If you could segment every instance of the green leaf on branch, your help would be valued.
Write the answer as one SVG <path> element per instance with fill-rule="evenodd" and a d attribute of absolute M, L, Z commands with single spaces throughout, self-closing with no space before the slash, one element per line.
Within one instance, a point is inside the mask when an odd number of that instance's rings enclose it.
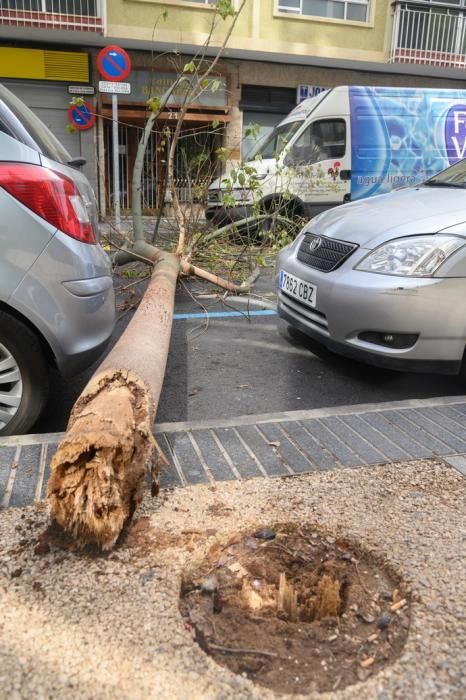
<path fill-rule="evenodd" d="M 213 120 L 211 124 L 213 129 L 217 129 L 221 124 L 222 123 L 218 120 Z"/>
<path fill-rule="evenodd" d="M 212 92 L 217 92 L 220 88 L 222 84 L 220 80 L 216 79 L 218 80 L 213 80 L 211 83 L 210 88 Z"/>
<path fill-rule="evenodd" d="M 161 106 L 161 99 L 155 96 L 150 98 L 146 101 L 146 102 L 148 109 L 153 112 L 157 112 L 160 110 Z"/>
<path fill-rule="evenodd" d="M 75 133 L 77 131 L 75 126 L 71 124 L 67 124 L 66 127 L 67 132 L 71 134 Z"/>
<path fill-rule="evenodd" d="M 83 106 L 85 101 L 83 97 L 73 97 L 70 101 L 70 105 L 75 106 Z"/>
<path fill-rule="evenodd" d="M 229 156 L 229 150 L 223 147 L 218 147 L 215 152 L 216 156 L 219 161 L 219 162 L 224 163 L 226 162 Z"/>
<path fill-rule="evenodd" d="M 195 64 L 192 60 L 191 62 L 189 62 L 184 65 L 183 72 L 188 73 L 194 73 L 196 69 Z"/>
<path fill-rule="evenodd" d="M 218 0 L 217 7 L 218 14 L 220 15 L 223 20 L 227 19 L 228 17 L 232 17 L 236 15 L 233 5 L 232 0 Z"/>

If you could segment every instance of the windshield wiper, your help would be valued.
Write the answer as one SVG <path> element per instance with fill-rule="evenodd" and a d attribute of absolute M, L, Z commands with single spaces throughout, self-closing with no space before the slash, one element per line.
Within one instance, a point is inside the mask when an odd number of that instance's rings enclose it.
<path fill-rule="evenodd" d="M 459 184 L 446 182 L 444 181 L 430 180 L 425 182 L 424 181 L 424 186 L 440 187 L 457 188 L 464 189 L 466 186 L 466 184 Z"/>

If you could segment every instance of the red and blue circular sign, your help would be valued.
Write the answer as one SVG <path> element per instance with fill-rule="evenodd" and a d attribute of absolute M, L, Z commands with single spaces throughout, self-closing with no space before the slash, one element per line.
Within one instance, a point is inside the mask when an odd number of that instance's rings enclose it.
<path fill-rule="evenodd" d="M 92 105 L 85 101 L 81 104 L 71 105 L 68 110 L 68 118 L 70 123 L 78 130 L 86 130 L 91 128 L 95 125 L 96 117 Z"/>
<path fill-rule="evenodd" d="M 109 45 L 100 51 L 97 57 L 97 66 L 100 73 L 107 81 L 119 82 L 125 80 L 128 76 L 131 70 L 131 59 L 125 50 L 115 45 Z"/>

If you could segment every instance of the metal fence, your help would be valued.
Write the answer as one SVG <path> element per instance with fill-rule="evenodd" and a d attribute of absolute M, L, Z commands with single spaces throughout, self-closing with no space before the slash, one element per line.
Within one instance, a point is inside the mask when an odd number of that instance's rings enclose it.
<path fill-rule="evenodd" d="M 103 20 L 104 0 L 0 0 L 0 25 L 5 25 L 43 29 L 62 30 L 85 31 L 102 33 L 103 29 Z"/>
<path fill-rule="evenodd" d="M 175 155 L 174 174 L 176 192 L 180 203 L 201 202 L 205 197 L 206 188 L 216 173 L 215 149 L 221 142 L 222 136 L 220 130 L 214 131 L 207 126 L 196 129 L 187 129 L 181 133 Z M 143 211 L 151 212 L 160 208 L 163 204 L 164 185 L 166 174 L 166 162 L 168 142 L 165 135 L 160 132 L 152 131 L 145 154 L 141 191 Z M 128 211 L 131 207 L 131 192 L 133 164 L 140 132 L 131 126 L 119 125 L 120 208 Z M 106 204 L 111 210 L 114 205 L 112 170 L 112 138 L 111 127 L 106 127 L 105 132 Z"/>
<path fill-rule="evenodd" d="M 404 5 L 398 5 L 395 9 L 391 48 L 389 62 L 394 63 L 408 63 L 425 64 L 445 67 L 464 68 L 466 64 L 466 17 L 460 9 L 426 7 L 417 9 Z"/>

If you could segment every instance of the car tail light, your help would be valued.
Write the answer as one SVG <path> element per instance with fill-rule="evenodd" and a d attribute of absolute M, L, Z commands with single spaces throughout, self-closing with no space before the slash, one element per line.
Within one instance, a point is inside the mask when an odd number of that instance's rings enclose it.
<path fill-rule="evenodd" d="M 84 243 L 95 244 L 96 240 L 94 231 L 88 215 L 86 207 L 78 190 L 73 181 L 60 173 L 44 167 L 30 164 L 12 163 L 2 163 L 0 167 L 0 186 L 24 205 L 46 221 L 64 233 Z"/>

